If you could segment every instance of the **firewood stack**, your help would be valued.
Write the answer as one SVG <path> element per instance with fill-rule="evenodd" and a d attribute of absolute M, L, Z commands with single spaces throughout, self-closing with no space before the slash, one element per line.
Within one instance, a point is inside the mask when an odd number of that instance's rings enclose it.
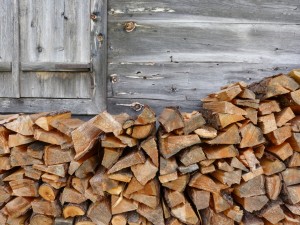
<path fill-rule="evenodd" d="M 137 117 L 132 117 L 125 113 L 112 115 L 105 111 L 86 122 L 72 117 L 70 112 L 43 113 L 30 115 L 18 114 L 0 116 L 0 225 L 30 224 L 35 225 L 151 225 L 178 225 L 182 224 L 225 225 L 241 224 L 246 225 L 278 224 L 287 225 L 300 224 L 300 71 L 293 71 L 288 75 L 280 74 L 250 85 L 240 82 L 223 87 L 219 92 L 211 94 L 202 100 L 203 106 L 200 110 L 189 113 L 180 112 L 176 107 L 166 107 L 158 118 L 147 105 Z"/>

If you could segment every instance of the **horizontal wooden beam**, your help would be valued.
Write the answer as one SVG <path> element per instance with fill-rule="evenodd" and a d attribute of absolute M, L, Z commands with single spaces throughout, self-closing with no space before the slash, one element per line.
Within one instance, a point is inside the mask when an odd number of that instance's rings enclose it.
<path fill-rule="evenodd" d="M 12 68 L 12 66 L 11 62 L 0 62 L 0 72 L 11 72 Z"/>
<path fill-rule="evenodd" d="M 21 63 L 21 70 L 24 72 L 72 72 L 88 72 L 92 70 L 92 68 L 91 63 L 66 63 L 46 62 L 31 62 L 29 63 Z"/>

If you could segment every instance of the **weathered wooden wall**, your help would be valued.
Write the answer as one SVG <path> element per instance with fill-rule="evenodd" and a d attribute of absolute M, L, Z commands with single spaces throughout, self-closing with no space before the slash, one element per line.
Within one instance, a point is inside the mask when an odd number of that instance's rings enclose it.
<path fill-rule="evenodd" d="M 177 105 L 186 110 L 197 109 L 200 103 L 199 99 L 209 93 L 218 90 L 220 86 L 239 80 L 253 82 L 267 76 L 287 71 L 300 66 L 300 0 L 276 0 L 272 1 L 266 0 L 188 0 L 184 1 L 172 0 L 109 0 L 108 11 L 108 110 L 112 112 L 119 112 L 129 110 L 129 105 L 133 102 L 139 102 L 143 104 L 149 104 L 160 111 L 163 106 L 170 105 Z M 137 25 L 134 31 L 128 33 L 124 31 L 123 26 L 126 21 L 134 21 Z"/>

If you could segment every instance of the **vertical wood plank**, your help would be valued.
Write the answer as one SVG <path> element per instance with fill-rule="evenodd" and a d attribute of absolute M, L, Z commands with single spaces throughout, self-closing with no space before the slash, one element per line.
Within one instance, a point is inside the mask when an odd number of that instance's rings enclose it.
<path fill-rule="evenodd" d="M 107 76 L 107 0 L 91 0 L 91 59 L 93 67 L 94 83 L 93 95 L 92 100 L 95 104 L 99 111 L 105 110 L 106 108 Z"/>
<path fill-rule="evenodd" d="M 12 83 L 13 85 L 11 86 L 13 94 L 14 97 L 19 98 L 20 96 L 20 88 L 19 90 L 20 85 L 19 81 L 20 67 L 20 47 L 19 40 L 20 36 L 19 25 L 19 2 L 18 0 L 14 0 L 14 7 L 13 16 L 14 14 L 13 29 L 14 32 L 13 37 L 13 46 L 12 51 L 13 49 L 12 68 Z"/>

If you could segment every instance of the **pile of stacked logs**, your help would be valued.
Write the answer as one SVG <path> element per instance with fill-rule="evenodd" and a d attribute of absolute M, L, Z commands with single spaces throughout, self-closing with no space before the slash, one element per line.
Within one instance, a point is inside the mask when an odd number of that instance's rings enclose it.
<path fill-rule="evenodd" d="M 300 225 L 300 72 L 295 70 L 286 75 L 280 74 L 250 85 L 240 82 L 228 85 L 202 99 L 203 105 L 200 110 L 189 113 L 180 112 L 177 107 L 166 107 L 157 118 L 151 107 L 145 106 L 138 116 L 132 117 L 125 113 L 112 115 L 105 111 L 86 122 L 73 117 L 69 111 L 27 115 L 23 114 L 0 115 L 0 225 L 30 224 L 35 225 L 151 225 L 178 225 L 182 224 L 227 225 L 241 224 L 246 225 L 280 224 L 285 225 Z"/>

